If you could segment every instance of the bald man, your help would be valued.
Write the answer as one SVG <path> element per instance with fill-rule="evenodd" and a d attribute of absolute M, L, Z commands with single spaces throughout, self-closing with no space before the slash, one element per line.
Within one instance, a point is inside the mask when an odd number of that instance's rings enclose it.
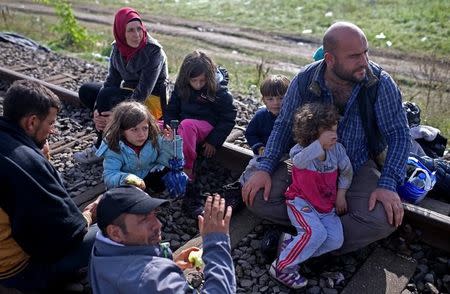
<path fill-rule="evenodd" d="M 303 67 L 292 81 L 283 101 L 282 109 L 276 121 L 263 155 L 259 160 L 258 170 L 244 185 L 242 191 L 243 200 L 251 211 L 261 217 L 283 225 L 290 225 L 286 207 L 284 193 L 291 181 L 288 171 L 278 165 L 282 155 L 287 152 L 286 147 L 292 134 L 293 115 L 296 109 L 306 103 L 315 102 L 334 104 L 341 116 L 337 129 L 338 141 L 344 145 L 355 172 L 352 184 L 346 195 L 348 206 L 348 212 L 341 216 L 344 232 L 344 243 L 339 252 L 344 253 L 361 248 L 390 234 L 401 224 L 404 212 L 396 187 L 403 181 L 409 148 L 409 132 L 405 115 L 402 109 L 402 97 L 398 87 L 389 74 L 368 59 L 368 43 L 364 32 L 354 24 L 346 22 L 338 22 L 328 28 L 323 38 L 324 59 Z"/>

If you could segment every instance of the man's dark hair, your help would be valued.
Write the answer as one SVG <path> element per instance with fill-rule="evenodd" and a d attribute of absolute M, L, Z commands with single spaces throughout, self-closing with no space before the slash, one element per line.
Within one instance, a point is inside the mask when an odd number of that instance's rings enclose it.
<path fill-rule="evenodd" d="M 122 231 L 125 235 L 126 234 L 128 233 L 127 228 L 125 222 L 125 214 L 122 214 L 113 220 L 111 224 L 114 225 L 118 226 Z M 99 226 L 100 229 L 104 237 L 110 237 L 107 233 L 107 229 L 106 231 L 107 226 L 105 227 L 101 227 Z"/>
<path fill-rule="evenodd" d="M 49 113 L 51 107 L 59 110 L 61 106 L 61 103 L 58 97 L 50 90 L 44 86 L 36 82 L 27 80 L 20 80 L 14 82 L 8 90 L 3 103 L 3 115 L 9 119 L 17 123 L 26 116 L 35 115 L 40 119 L 45 119 Z"/>

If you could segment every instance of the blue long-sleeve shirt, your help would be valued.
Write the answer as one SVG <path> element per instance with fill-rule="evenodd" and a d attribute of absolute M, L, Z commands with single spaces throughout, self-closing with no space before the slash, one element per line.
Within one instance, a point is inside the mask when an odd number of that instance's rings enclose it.
<path fill-rule="evenodd" d="M 245 136 L 247 140 L 248 144 L 252 149 L 255 155 L 258 155 L 258 148 L 265 146 L 267 142 L 274 125 L 275 119 L 276 121 L 276 116 L 269 111 L 266 107 L 263 107 L 257 111 L 252 119 L 248 125 L 245 132 Z"/>
<path fill-rule="evenodd" d="M 157 246 L 126 246 L 114 242 L 98 233 L 91 255 L 89 270 L 90 283 L 94 294 L 103 293 L 113 294 L 117 293 L 194 293 L 193 289 L 189 286 L 181 270 L 172 260 L 172 254 L 170 249 Z M 231 253 L 229 236 L 221 233 L 210 233 L 203 237 L 203 254 L 205 282 L 200 292 L 204 294 L 220 293 L 229 294 L 236 293 L 236 281 Z"/>
<path fill-rule="evenodd" d="M 378 182 L 378 187 L 396 191 L 397 185 L 402 183 L 409 149 L 409 142 L 410 138 L 405 115 L 403 111 L 400 90 L 388 73 L 382 71 L 380 75 L 376 101 L 374 106 L 376 121 L 381 133 L 385 137 L 388 147 L 386 160 L 381 172 L 381 176 Z M 303 104 L 298 85 L 303 76 L 304 72 L 300 72 L 292 81 L 284 98 L 281 111 L 275 122 L 273 130 L 266 146 L 264 154 L 258 161 L 258 168 L 272 174 L 292 133 L 293 115 L 297 108 Z M 369 153 L 367 140 L 358 107 L 357 96 L 364 82 L 355 84 L 345 109 L 344 115 L 338 123 L 338 136 L 340 143 L 344 146 L 351 161 L 355 173 L 369 158 Z M 333 104 L 333 97 L 331 91 L 326 87 L 324 79 L 324 70 L 314 79 L 320 87 L 323 100 Z"/>

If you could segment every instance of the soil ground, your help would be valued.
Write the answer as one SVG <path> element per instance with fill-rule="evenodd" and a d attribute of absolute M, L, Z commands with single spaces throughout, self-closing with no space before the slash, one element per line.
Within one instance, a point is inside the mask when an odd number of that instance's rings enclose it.
<path fill-rule="evenodd" d="M 278 34 L 270 34 L 266 32 L 241 28 L 230 25 L 217 24 L 205 22 L 193 21 L 171 17 L 159 16 L 143 13 L 142 17 L 151 30 L 159 34 L 187 37 L 214 45 L 216 53 L 234 60 L 247 63 L 261 63 L 261 59 L 247 56 L 242 50 L 259 51 L 274 55 L 265 62 L 267 66 L 277 70 L 296 73 L 303 64 L 298 64 L 286 61 L 293 58 L 304 59 L 306 64 L 310 60 L 315 49 L 319 46 L 320 40 L 310 39 L 301 39 L 293 35 Z M 430 74 L 423 67 L 433 67 L 433 81 L 448 81 L 450 73 L 450 60 L 435 60 L 423 57 L 379 51 L 371 51 L 371 59 L 383 66 L 383 68 L 393 75 L 399 75 L 403 77 L 424 83 L 430 82 Z M 113 14 L 110 9 L 93 4 L 89 6 L 73 4 L 75 15 L 80 21 L 108 25 L 112 25 L 113 19 Z M 27 0 L 18 1 L 8 1 L 2 5 L 10 9 L 29 13 L 54 15 L 53 8 Z"/>

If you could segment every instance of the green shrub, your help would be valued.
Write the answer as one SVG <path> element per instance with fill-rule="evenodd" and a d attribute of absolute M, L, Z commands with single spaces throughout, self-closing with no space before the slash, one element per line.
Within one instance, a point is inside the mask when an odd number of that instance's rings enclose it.
<path fill-rule="evenodd" d="M 93 38 L 89 36 L 87 30 L 78 23 L 73 12 L 71 5 L 67 0 L 35 0 L 35 1 L 50 5 L 54 8 L 55 12 L 59 19 L 58 25 L 53 26 L 53 30 L 59 35 L 58 39 L 51 42 L 50 46 L 54 48 L 63 49 L 72 49 L 75 51 L 82 51 L 92 47 L 94 42 Z"/>

